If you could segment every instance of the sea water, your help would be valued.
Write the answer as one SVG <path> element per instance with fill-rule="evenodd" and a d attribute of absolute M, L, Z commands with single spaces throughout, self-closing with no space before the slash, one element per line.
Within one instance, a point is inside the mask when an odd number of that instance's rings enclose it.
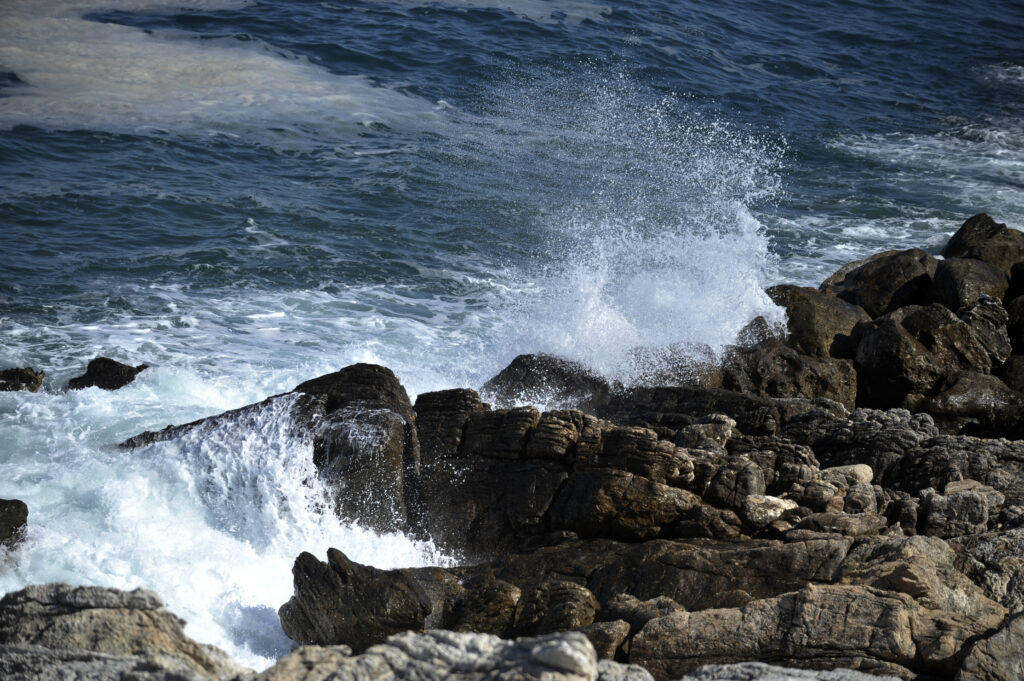
<path fill-rule="evenodd" d="M 31 508 L 27 539 L 0 562 L 0 591 L 50 581 L 155 589 L 188 624 L 189 635 L 224 648 L 244 664 L 263 668 L 289 649 L 275 611 L 291 594 L 291 565 L 299 552 L 338 547 L 356 561 L 391 567 L 447 563 L 429 542 L 376 534 L 333 518 L 312 466 L 309 442 L 290 428 L 286 400 L 259 416 L 176 441 L 125 451 L 115 445 L 132 435 L 251 403 L 357 361 L 392 367 L 410 393 L 481 384 L 520 352 L 550 352 L 578 360 L 624 384 L 645 380 L 681 354 L 720 350 L 752 317 L 783 318 L 763 289 L 781 281 L 813 286 L 843 263 L 883 249 L 921 247 L 936 253 L 964 219 L 980 211 L 1024 228 L 1024 7 L 1006 0 L 975 5 L 839 0 L 787 3 L 549 0 L 402 0 L 261 2 L 236 0 L 4 0 L 0 16 L 0 367 L 31 366 L 48 373 L 41 393 L 0 393 L 0 498 L 22 498 Z M 97 354 L 152 367 L 117 392 L 63 389 Z"/>

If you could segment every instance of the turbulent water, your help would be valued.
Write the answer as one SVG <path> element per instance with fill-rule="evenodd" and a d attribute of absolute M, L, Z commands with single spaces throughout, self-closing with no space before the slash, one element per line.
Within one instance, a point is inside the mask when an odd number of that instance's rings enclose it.
<path fill-rule="evenodd" d="M 277 412 L 174 442 L 125 453 L 113 445 L 142 430 L 193 420 L 288 390 L 304 380 L 360 360 L 391 366 L 411 393 L 480 384 L 520 352 L 546 351 L 577 359 L 624 383 L 644 379 L 665 359 L 700 344 L 719 349 L 756 315 L 780 318 L 762 288 L 781 281 L 814 285 L 844 262 L 879 250 L 917 246 L 936 252 L 965 218 L 980 211 L 1024 228 L 1024 10 L 1019 2 L 962 3 L 814 0 L 808 2 L 516 0 L 245 2 L 230 0 L 2 0 L 0 18 L 0 367 L 31 366 L 48 372 L 42 393 L 0 393 L 0 498 L 23 498 L 31 509 L 24 545 L 0 562 L 0 591 L 51 580 L 155 589 L 189 622 L 188 633 L 260 668 L 289 649 L 274 612 L 291 594 L 290 565 L 298 553 L 338 546 L 356 560 L 388 567 L 444 562 L 429 544 L 341 525 L 325 514 L 308 447 Z M 63 386 L 97 354 L 152 367 L 124 390 L 64 392 Z"/>

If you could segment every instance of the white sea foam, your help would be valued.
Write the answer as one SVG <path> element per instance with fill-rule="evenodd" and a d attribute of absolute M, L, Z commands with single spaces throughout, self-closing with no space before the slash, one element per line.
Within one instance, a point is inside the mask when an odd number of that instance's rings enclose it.
<path fill-rule="evenodd" d="M 190 33 L 160 30 L 154 32 L 82 18 L 86 13 L 120 9 L 139 12 L 186 7 L 198 9 L 227 9 L 244 3 L 215 0 L 172 2 L 161 0 L 55 0 L 43 3 L 29 0 L 9 0 L 0 4 L 0 67 L 17 75 L 24 83 L 6 89 L 0 101 L 0 128 L 23 124 L 64 129 L 87 129 L 120 132 L 150 132 L 250 134 L 276 129 L 278 137 L 296 137 L 287 133 L 304 127 L 332 131 L 341 126 L 379 123 L 392 127 L 423 126 L 437 119 L 432 104 L 374 84 L 364 77 L 336 75 L 297 56 L 289 56 L 258 41 L 241 41 L 228 38 L 202 40 Z"/>
<path fill-rule="evenodd" d="M 330 511 L 326 493 L 315 476 L 309 442 L 293 432 L 288 417 L 293 397 L 280 398 L 266 409 L 235 420 L 217 422 L 176 440 L 125 452 L 110 446 L 159 412 L 173 421 L 194 410 L 203 393 L 194 383 L 170 381 L 167 374 L 143 374 L 135 383 L 115 393 L 92 389 L 62 394 L 0 395 L 0 428 L 14 445 L 6 459 L 0 497 L 18 496 L 30 505 L 30 522 L 26 542 L 0 567 L 0 591 L 46 581 L 107 585 L 127 589 L 143 586 L 160 592 L 170 609 L 188 620 L 187 634 L 222 647 L 242 663 L 263 668 L 291 648 L 277 621 L 276 609 L 292 595 L 290 568 L 299 551 L 309 551 L 323 558 L 328 547 L 339 547 L 354 560 L 386 568 L 446 562 L 431 546 L 396 535 L 380 536 L 361 528 L 340 525 Z"/>

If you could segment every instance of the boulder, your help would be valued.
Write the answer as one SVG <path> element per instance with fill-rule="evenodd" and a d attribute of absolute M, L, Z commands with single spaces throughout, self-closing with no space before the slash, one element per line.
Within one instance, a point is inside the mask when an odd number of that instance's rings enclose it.
<path fill-rule="evenodd" d="M 923 304 L 927 302 L 938 263 L 934 257 L 918 248 L 904 251 L 890 251 L 874 255 L 864 260 L 848 264 L 831 276 L 821 285 L 820 290 L 825 293 L 831 293 L 848 302 L 863 308 L 872 319 L 904 306 Z"/>
<path fill-rule="evenodd" d="M 429 597 L 417 581 L 401 571 L 386 571 L 352 562 L 340 550 L 328 549 L 326 564 L 305 551 L 298 556 L 293 567 L 294 591 L 293 597 L 278 610 L 282 627 L 288 637 L 302 645 L 346 645 L 359 652 L 384 641 L 390 635 L 409 630 L 422 631 L 426 617 L 432 609 Z"/>
<path fill-rule="evenodd" d="M 100 587 L 76 587 L 66 584 L 47 584 L 8 593 L 0 601 L 0 646 L 7 650 L 0 657 L 0 671 L 6 669 L 27 674 L 26 670 L 40 670 L 40 676 L 47 674 L 52 678 L 67 678 L 56 674 L 53 668 L 136 669 L 161 673 L 151 678 L 228 679 L 249 671 L 236 666 L 220 649 L 196 643 L 183 633 L 184 621 L 167 611 L 156 593 L 140 589 L 129 592 Z"/>
<path fill-rule="evenodd" d="M 1006 292 L 1009 284 L 1009 276 L 998 267 L 984 261 L 972 258 L 949 258 L 938 262 L 930 294 L 930 299 L 945 306 L 955 313 L 975 303 L 983 294 L 1000 300 Z"/>
<path fill-rule="evenodd" d="M 799 353 L 780 341 L 770 340 L 753 346 L 732 348 L 724 363 L 722 386 L 727 389 L 742 393 L 767 397 L 812 399 L 824 398 L 839 402 L 849 409 L 854 407 L 857 390 L 857 377 L 853 365 L 849 360 L 826 357 L 813 357 Z"/>
<path fill-rule="evenodd" d="M 68 390 L 77 390 L 92 387 L 98 387 L 105 390 L 116 390 L 132 382 L 139 373 L 149 367 L 145 364 L 134 366 L 127 365 L 112 359 L 104 357 L 98 357 L 90 361 L 84 374 L 69 381 Z"/>
<path fill-rule="evenodd" d="M 11 368 L 0 370 L 0 392 L 19 391 L 37 392 L 41 386 L 46 372 L 40 371 L 36 371 L 30 367 L 23 368 Z"/>
<path fill-rule="evenodd" d="M 0 547 L 12 548 L 18 544 L 22 538 L 27 524 L 28 512 L 28 507 L 23 501 L 16 499 L 0 499 Z"/>
<path fill-rule="evenodd" d="M 959 316 L 971 329 L 975 337 L 981 344 L 988 354 L 993 367 L 1000 367 L 1012 353 L 1012 345 L 1008 332 L 1008 313 L 998 298 L 982 295 L 973 303 L 960 311 Z"/>
<path fill-rule="evenodd" d="M 996 376 L 970 371 L 962 371 L 939 384 L 934 395 L 921 399 L 917 399 L 910 403 L 915 409 L 932 415 L 937 425 L 946 432 L 970 434 L 985 437 L 998 437 L 1002 436 L 1019 437 L 1019 424 L 1024 404 L 1024 395 L 1012 389 Z"/>
<path fill-rule="evenodd" d="M 813 356 L 852 359 L 857 348 L 851 334 L 857 323 L 870 320 L 870 316 L 859 306 L 813 288 L 788 285 L 779 285 L 767 289 L 768 296 L 778 305 L 785 308 L 787 313 L 788 344 L 799 353 Z"/>
<path fill-rule="evenodd" d="M 528 404 L 541 404 L 557 408 L 572 408 L 587 404 L 599 403 L 608 397 L 610 389 L 608 382 L 595 372 L 580 363 L 545 354 L 518 355 L 506 368 L 485 383 L 481 390 L 482 394 L 497 406 L 505 408 Z"/>
<path fill-rule="evenodd" d="M 1008 228 L 1005 224 L 997 223 L 986 214 L 980 214 L 967 219 L 942 250 L 942 255 L 946 258 L 972 258 L 984 261 L 997 267 L 1009 278 L 1013 265 L 1024 261 L 1024 234 L 1017 230 Z"/>

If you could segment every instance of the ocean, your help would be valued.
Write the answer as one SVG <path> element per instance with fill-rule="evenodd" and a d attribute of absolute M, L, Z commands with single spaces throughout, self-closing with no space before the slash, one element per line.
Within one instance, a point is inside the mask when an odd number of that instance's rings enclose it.
<path fill-rule="evenodd" d="M 0 0 L 0 367 L 31 366 L 48 374 L 40 393 L 0 393 L 0 498 L 21 498 L 31 510 L 23 546 L 0 556 L 0 592 L 49 581 L 155 589 L 188 624 L 187 633 L 261 669 L 289 650 L 275 611 L 292 594 L 290 567 L 299 552 L 339 547 L 356 561 L 387 567 L 450 563 L 429 543 L 341 524 L 323 510 L 326 497 L 313 475 L 310 446 L 275 412 L 208 436 L 122 452 L 115 445 L 133 434 L 237 408 L 357 361 L 387 365 L 411 394 L 483 383 L 521 352 L 548 352 L 581 361 L 623 384 L 641 382 L 677 354 L 723 348 L 753 317 L 783 318 L 762 289 L 783 282 L 814 286 L 845 262 L 883 250 L 919 247 L 936 254 L 965 218 L 982 211 L 1013 227 L 1024 228 L 1024 4 L 1010 0 L 964 3 L 919 0 L 695 1 L 485 0 L 240 1 L 236 0 Z M 98 354 L 152 367 L 121 391 L 63 389 Z"/>

